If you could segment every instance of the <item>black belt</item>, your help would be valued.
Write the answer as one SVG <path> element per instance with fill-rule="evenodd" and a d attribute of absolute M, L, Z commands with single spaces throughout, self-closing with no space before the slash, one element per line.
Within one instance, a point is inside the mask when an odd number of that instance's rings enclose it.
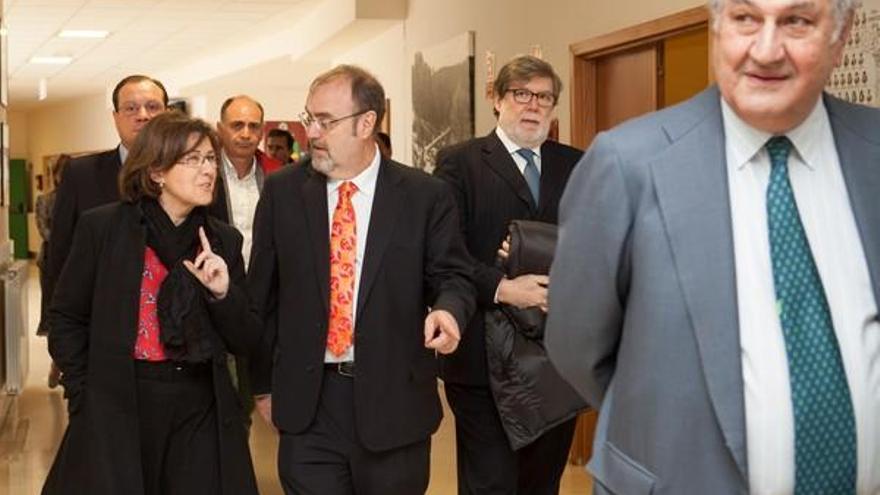
<path fill-rule="evenodd" d="M 340 375 L 353 378 L 355 375 L 355 365 L 354 361 L 345 361 L 343 362 L 329 362 L 324 364 L 324 369 L 327 371 L 334 371 Z"/>
<path fill-rule="evenodd" d="M 165 381 L 174 381 L 202 379 L 211 376 L 212 366 L 210 362 L 204 363 L 191 363 L 168 361 L 157 361 L 135 360 L 135 375 L 139 378 L 151 379 Z"/>

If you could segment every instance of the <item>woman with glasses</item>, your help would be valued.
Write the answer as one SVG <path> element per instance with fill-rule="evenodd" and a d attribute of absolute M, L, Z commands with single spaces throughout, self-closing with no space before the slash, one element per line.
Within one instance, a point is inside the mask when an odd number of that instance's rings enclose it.
<path fill-rule="evenodd" d="M 63 373 L 62 381 L 68 401 L 69 425 L 42 493 L 47 494 L 257 494 L 241 411 L 226 366 L 226 353 L 243 354 L 256 344 L 248 322 L 240 235 L 232 228 L 206 215 L 206 206 L 212 201 L 220 148 L 216 133 L 204 122 L 174 112 L 154 117 L 139 134 L 120 173 L 121 202 L 90 210 L 79 220 L 69 256 L 58 282 L 50 312 L 49 350 Z"/>

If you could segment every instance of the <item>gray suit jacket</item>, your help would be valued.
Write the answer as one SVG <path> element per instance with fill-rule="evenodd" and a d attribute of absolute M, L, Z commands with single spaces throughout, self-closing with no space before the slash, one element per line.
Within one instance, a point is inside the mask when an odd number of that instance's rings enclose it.
<path fill-rule="evenodd" d="M 559 370 L 593 406 L 602 409 L 589 468 L 594 473 L 596 494 L 725 494 L 748 493 L 748 466 L 733 243 L 727 181 L 724 137 L 719 94 L 714 86 L 682 104 L 629 122 L 598 136 L 573 173 L 560 205 L 560 239 L 551 273 L 550 308 L 546 338 L 547 351 Z M 880 188 L 880 111 L 848 104 L 826 95 L 825 102 L 877 300 L 880 291 L 880 212 L 876 204 Z"/>

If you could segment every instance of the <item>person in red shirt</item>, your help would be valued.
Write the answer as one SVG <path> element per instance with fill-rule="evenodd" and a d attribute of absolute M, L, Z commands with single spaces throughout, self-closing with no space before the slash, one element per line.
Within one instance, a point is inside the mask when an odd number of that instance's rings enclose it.
<path fill-rule="evenodd" d="M 119 182 L 122 201 L 90 210 L 79 220 L 68 259 L 58 281 L 50 313 L 49 351 L 61 370 L 70 421 L 42 493 L 46 495 L 76 493 L 102 494 L 137 493 L 152 495 L 175 493 L 258 493 L 241 412 L 226 365 L 227 352 L 246 354 L 255 346 L 242 285 L 244 274 L 240 234 L 232 227 L 209 216 L 206 207 L 213 199 L 221 144 L 215 132 L 204 122 L 174 112 L 155 117 L 140 133 L 124 165 Z"/>

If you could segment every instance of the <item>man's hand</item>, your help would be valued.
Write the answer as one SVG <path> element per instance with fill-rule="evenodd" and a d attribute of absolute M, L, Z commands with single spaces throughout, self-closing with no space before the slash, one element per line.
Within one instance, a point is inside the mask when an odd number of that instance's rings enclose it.
<path fill-rule="evenodd" d="M 447 311 L 438 309 L 430 312 L 425 319 L 424 334 L 426 348 L 433 349 L 442 354 L 449 354 L 455 351 L 460 340 L 460 333 L 458 324 L 452 314 Z"/>
<path fill-rule="evenodd" d="M 503 278 L 498 285 L 497 296 L 498 302 L 511 305 L 521 309 L 532 307 L 538 307 L 546 313 L 548 310 L 548 293 L 547 286 L 549 282 L 549 277 L 545 275 L 526 274 L 512 279 Z"/>
<path fill-rule="evenodd" d="M 255 402 L 255 408 L 263 419 L 267 424 L 274 427 L 272 419 L 272 403 L 271 394 L 266 394 L 262 395 L 254 396 Z"/>
<path fill-rule="evenodd" d="M 510 250 L 510 234 L 502 242 L 501 247 L 497 251 L 497 257 L 505 261 L 508 259 Z"/>

